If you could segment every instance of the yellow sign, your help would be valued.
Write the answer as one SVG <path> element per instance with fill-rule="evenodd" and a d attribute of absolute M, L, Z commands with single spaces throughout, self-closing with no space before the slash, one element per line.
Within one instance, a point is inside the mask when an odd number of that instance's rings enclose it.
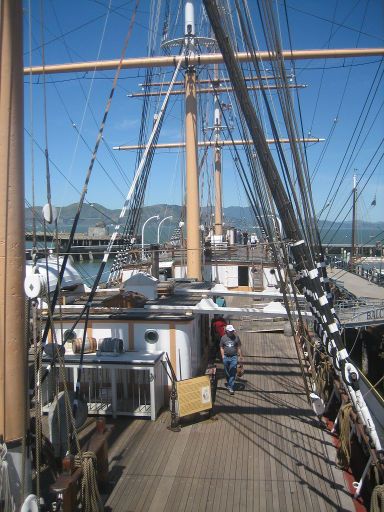
<path fill-rule="evenodd" d="M 191 379 L 180 381 L 176 383 L 178 400 L 178 415 L 181 417 L 195 413 L 211 409 L 212 407 L 211 389 L 209 376 L 202 376 Z"/>

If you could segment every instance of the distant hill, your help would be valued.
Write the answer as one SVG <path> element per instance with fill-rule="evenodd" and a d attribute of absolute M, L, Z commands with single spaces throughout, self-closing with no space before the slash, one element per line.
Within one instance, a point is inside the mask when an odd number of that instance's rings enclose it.
<path fill-rule="evenodd" d="M 108 228 L 111 234 L 120 214 L 120 210 L 111 210 L 97 203 L 90 205 L 84 203 L 78 226 L 78 232 L 87 232 L 89 227 L 93 227 L 97 224 L 104 223 Z M 178 225 L 180 220 L 184 220 L 183 209 L 180 205 L 157 204 L 143 207 L 139 230 L 140 234 L 142 224 L 145 220 L 154 215 L 159 215 L 161 220 L 165 217 L 172 216 L 173 218 L 164 222 L 161 228 L 161 233 L 168 238 L 172 232 Z M 231 206 L 223 209 L 225 225 L 235 227 L 250 232 L 258 231 L 252 212 L 249 207 Z M 333 223 L 329 221 L 318 221 L 324 243 L 350 243 L 351 237 L 351 221 Z M 384 231 L 384 222 L 377 222 L 373 223 L 358 221 L 358 244 L 373 243 L 384 238 L 384 233 L 376 237 L 379 233 Z M 72 204 L 58 209 L 58 231 L 63 232 L 69 232 L 73 223 L 77 210 L 77 204 Z M 145 238 L 150 242 L 156 241 L 158 221 L 154 220 L 153 222 L 149 222 L 145 229 Z M 201 220 L 202 225 L 208 226 L 212 224 L 214 209 L 202 207 Z M 26 231 L 31 231 L 33 215 L 31 208 L 25 208 Z M 42 230 L 42 206 L 37 206 L 36 211 L 36 219 L 37 231 Z"/>

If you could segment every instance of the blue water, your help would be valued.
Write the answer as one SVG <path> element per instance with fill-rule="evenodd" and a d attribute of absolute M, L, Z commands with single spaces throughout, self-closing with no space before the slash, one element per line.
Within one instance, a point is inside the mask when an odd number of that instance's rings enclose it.
<path fill-rule="evenodd" d="M 74 262 L 73 265 L 82 277 L 84 281 L 88 286 L 92 286 L 95 278 L 100 268 L 101 260 L 91 262 L 91 261 Z M 105 283 L 108 278 L 110 269 L 113 262 L 112 258 L 107 263 L 105 268 L 100 282 Z"/>
<path fill-rule="evenodd" d="M 79 273 L 84 280 L 84 281 L 88 286 L 92 286 L 92 285 L 100 267 L 101 262 L 101 258 L 93 261 L 86 260 L 82 261 L 73 261 L 73 265 Z M 102 276 L 101 283 L 106 282 L 108 278 L 110 269 L 113 262 L 113 256 L 107 263 Z M 26 249 L 32 249 L 32 242 L 26 242 Z"/>

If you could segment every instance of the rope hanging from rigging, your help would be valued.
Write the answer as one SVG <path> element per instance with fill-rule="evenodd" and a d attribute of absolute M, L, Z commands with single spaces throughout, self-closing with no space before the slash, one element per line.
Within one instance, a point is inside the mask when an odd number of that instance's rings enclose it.
<path fill-rule="evenodd" d="M 337 464 L 341 469 L 346 470 L 349 468 L 351 455 L 351 435 L 350 414 L 352 410 L 352 403 L 348 403 L 341 406 L 339 413 L 340 434 L 339 432 L 340 445 L 337 451 Z"/>
<path fill-rule="evenodd" d="M 384 484 L 382 485 L 378 485 L 374 488 L 372 493 L 371 498 L 370 512 L 384 512 Z"/>
<path fill-rule="evenodd" d="M 105 108 L 104 113 L 90 163 L 87 172 L 81 196 L 78 204 L 78 208 L 76 213 L 64 255 L 63 261 L 61 266 L 57 284 L 52 298 L 50 310 L 53 314 L 56 304 L 60 290 L 60 283 L 62 282 L 66 266 L 69 256 L 74 237 L 80 217 L 81 210 L 84 202 L 99 146 L 102 139 L 106 121 L 109 113 L 114 93 L 121 70 L 126 51 L 133 27 L 139 3 L 139 0 L 136 0 L 135 6 L 131 18 L 120 59 L 115 75 L 113 83 L 107 103 Z M 43 335 L 42 341 L 43 345 L 46 341 L 50 327 L 50 319 L 46 323 Z"/>
<path fill-rule="evenodd" d="M 0 443 L 0 501 L 3 506 L 5 511 L 14 512 L 16 508 L 13 497 L 11 491 L 9 473 L 9 466 L 7 460 L 7 447 L 5 443 Z"/>
<path fill-rule="evenodd" d="M 82 468 L 81 491 L 81 501 L 84 512 L 100 512 L 104 510 L 98 488 L 96 474 L 96 468 L 97 460 L 94 452 L 86 451 L 88 452 L 80 452 L 75 458 L 75 467 Z"/>
<path fill-rule="evenodd" d="M 324 281 L 324 263 L 320 262 L 319 266 L 315 263 L 313 254 L 303 237 L 292 205 L 281 181 L 277 167 L 266 143 L 262 127 L 249 96 L 243 76 L 233 49 L 221 24 L 220 14 L 215 0 L 204 0 L 204 4 L 229 74 L 235 88 L 237 98 L 253 140 L 264 174 L 282 221 L 283 226 L 288 238 L 292 240 L 291 251 L 298 274 L 297 287 L 303 291 L 306 298 L 310 296 L 324 331 L 323 341 L 328 354 L 332 358 L 334 367 L 342 378 L 347 392 L 377 451 L 382 451 L 381 443 L 369 410 L 359 387 L 358 379 L 360 374 L 349 358 L 349 354 L 343 343 L 334 309 L 327 297 Z"/>

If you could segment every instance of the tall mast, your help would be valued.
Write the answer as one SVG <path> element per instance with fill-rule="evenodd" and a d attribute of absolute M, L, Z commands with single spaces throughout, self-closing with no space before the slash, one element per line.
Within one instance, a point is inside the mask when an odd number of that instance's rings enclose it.
<path fill-rule="evenodd" d="M 357 191 L 356 178 L 356 174 L 354 174 L 353 177 L 353 199 L 352 220 L 352 230 L 351 251 L 351 259 L 350 259 L 352 267 L 354 265 L 356 257 L 356 251 L 355 247 L 356 243 L 356 211 Z"/>
<path fill-rule="evenodd" d="M 215 188 L 215 236 L 222 236 L 223 232 L 222 221 L 222 185 L 221 162 L 221 148 L 219 145 L 221 122 L 221 115 L 218 96 L 215 92 L 214 101 L 214 121 L 215 139 L 216 145 L 214 149 Z M 214 64 L 214 79 L 217 86 L 219 81 L 218 72 L 218 64 Z"/>
<path fill-rule="evenodd" d="M 185 129 L 186 153 L 186 213 L 187 235 L 187 277 L 191 279 L 202 280 L 201 263 L 200 230 L 199 176 L 198 169 L 197 146 L 197 110 L 196 87 L 196 72 L 194 66 L 188 66 L 185 76 L 185 110 L 186 114 Z M 192 1 L 187 1 L 185 7 L 185 39 L 186 53 L 189 57 L 193 57 L 195 52 L 194 45 L 195 26 L 194 19 L 194 6 Z"/>
<path fill-rule="evenodd" d="M 16 473 L 11 477 L 12 494 L 18 509 L 22 499 L 23 467 L 22 450 L 26 432 L 26 358 L 24 278 L 25 271 L 24 182 L 23 139 L 23 101 L 22 4 L 20 0 L 3 0 L 0 4 L 0 17 L 1 21 L 0 34 L 0 60 L 1 64 L 0 79 L 0 186 L 2 197 L 0 204 L 0 329 L 0 435 L 7 444 L 10 457 Z"/>

